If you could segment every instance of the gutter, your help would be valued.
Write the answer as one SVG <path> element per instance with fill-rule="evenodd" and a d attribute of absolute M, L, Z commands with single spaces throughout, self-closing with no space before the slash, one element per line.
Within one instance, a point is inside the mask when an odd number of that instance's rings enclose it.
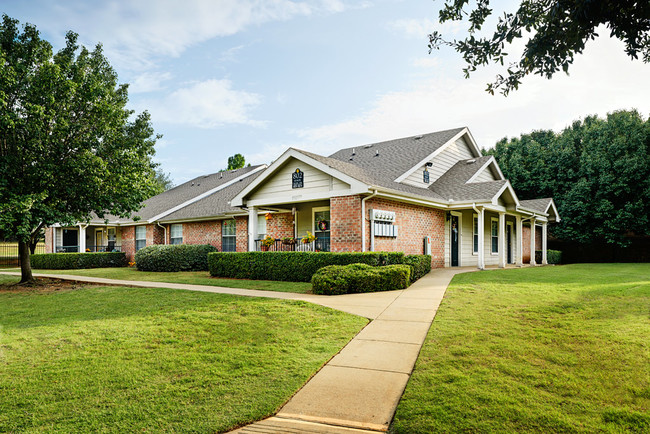
<path fill-rule="evenodd" d="M 362 252 L 366 251 L 365 223 L 365 204 L 366 200 L 376 196 L 378 194 L 375 188 L 373 192 L 370 196 L 364 197 L 361 201 L 361 222 L 362 248 Z M 371 243 L 374 248 L 374 238 L 372 230 L 372 223 L 371 226 Z"/>

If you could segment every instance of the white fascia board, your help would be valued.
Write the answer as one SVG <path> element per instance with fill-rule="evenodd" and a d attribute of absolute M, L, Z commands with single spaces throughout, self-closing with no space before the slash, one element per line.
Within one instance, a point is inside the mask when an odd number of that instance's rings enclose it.
<path fill-rule="evenodd" d="M 246 206 L 265 207 L 273 207 L 279 204 L 294 203 L 299 203 L 320 200 L 326 200 L 336 196 L 349 196 L 368 192 L 368 188 L 361 190 L 348 189 L 344 190 L 337 190 L 317 193 L 305 194 L 299 194 L 288 196 L 289 195 L 268 196 L 260 199 L 250 200 L 246 201 Z"/>
<path fill-rule="evenodd" d="M 505 180 L 505 176 L 503 174 L 494 157 L 495 156 L 491 156 L 489 160 L 477 171 L 475 173 L 466 183 L 472 183 L 483 171 L 487 169 L 489 165 L 493 165 L 497 172 L 500 179 L 498 180 Z"/>
<path fill-rule="evenodd" d="M 416 204 L 439 209 L 447 209 L 450 207 L 447 203 L 443 203 L 435 201 L 430 199 L 422 198 L 418 198 L 413 196 L 407 195 L 389 190 L 377 188 L 377 192 L 376 197 L 380 197 L 400 201 L 402 202 Z"/>
<path fill-rule="evenodd" d="M 445 149 L 456 141 L 464 135 L 467 134 L 470 139 L 470 144 L 474 149 L 477 154 L 477 157 L 481 155 L 475 143 L 469 134 L 469 130 L 465 127 L 448 141 L 433 152 L 424 159 L 394 180 L 394 182 L 401 182 L 422 166 L 433 159 Z"/>
<path fill-rule="evenodd" d="M 344 182 L 352 186 L 352 190 L 367 189 L 367 185 L 354 178 L 347 175 L 302 153 L 298 149 L 290 148 L 269 166 L 265 172 L 256 179 L 231 200 L 231 206 L 239 207 L 244 205 L 244 198 L 267 179 L 271 176 L 290 158 L 294 158 Z"/>
<path fill-rule="evenodd" d="M 503 193 L 506 189 L 508 189 L 512 195 L 515 201 L 515 209 L 516 209 L 520 206 L 520 202 L 514 190 L 508 179 L 506 182 L 502 188 L 498 191 L 492 199 L 492 203 L 496 205 L 498 204 L 498 199 Z"/>
<path fill-rule="evenodd" d="M 556 222 L 560 222 L 561 220 L 559 213 L 553 199 L 551 198 L 549 202 L 549 204 L 546 209 L 545 211 L 550 217 L 549 209 L 552 209 L 555 215 L 555 220 Z"/>
<path fill-rule="evenodd" d="M 265 164 L 261 166 L 235 178 L 201 194 L 178 205 L 163 212 L 155 216 L 148 220 L 148 223 L 152 223 L 174 212 L 179 210 L 204 198 L 209 196 L 234 184 L 257 172 L 266 168 Z"/>

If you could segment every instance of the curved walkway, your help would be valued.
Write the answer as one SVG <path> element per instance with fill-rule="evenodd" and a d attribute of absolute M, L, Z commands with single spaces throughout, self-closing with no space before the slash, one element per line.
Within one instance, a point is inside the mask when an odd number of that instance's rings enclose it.
<path fill-rule="evenodd" d="M 295 394 L 276 416 L 238 429 L 238 433 L 273 433 L 284 432 L 323 433 L 349 433 L 387 430 L 448 284 L 455 274 L 477 270 L 472 267 L 435 269 L 405 290 L 373 293 L 324 296 L 173 283 L 133 281 L 44 273 L 34 273 L 38 277 L 50 277 L 81 282 L 138 287 L 169 288 L 247 296 L 307 301 L 369 318 L 373 320 Z M 1 274 L 20 274 L 5 272 Z"/>

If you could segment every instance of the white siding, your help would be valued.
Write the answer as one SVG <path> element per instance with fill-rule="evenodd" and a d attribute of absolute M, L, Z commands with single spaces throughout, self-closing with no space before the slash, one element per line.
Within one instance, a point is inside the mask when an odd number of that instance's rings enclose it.
<path fill-rule="evenodd" d="M 349 189 L 350 185 L 321 171 L 293 158 L 291 158 L 272 176 L 265 181 L 249 198 L 251 200 L 264 199 L 272 197 L 282 197 L 318 193 L 322 193 L 326 194 L 331 191 L 336 191 Z M 292 189 L 292 175 L 296 169 L 300 169 L 304 174 L 304 188 Z"/>
<path fill-rule="evenodd" d="M 420 167 L 412 173 L 402 182 L 412 186 L 427 188 L 454 165 L 459 161 L 468 159 L 475 158 L 465 140 L 462 137 L 449 145 L 441 152 L 432 159 L 433 166 L 428 169 L 430 173 L 430 185 L 423 182 L 423 171 L 425 166 Z"/>
<path fill-rule="evenodd" d="M 307 231 L 313 231 L 312 212 L 312 208 L 317 207 L 321 207 L 330 206 L 329 201 L 318 201 L 320 202 L 315 202 L 296 204 L 296 209 L 297 233 L 299 238 L 305 236 Z"/>
<path fill-rule="evenodd" d="M 472 182 L 478 183 L 483 182 L 495 181 L 497 179 L 492 172 L 491 167 L 490 169 L 491 164 L 489 166 L 483 169 L 479 174 Z"/>

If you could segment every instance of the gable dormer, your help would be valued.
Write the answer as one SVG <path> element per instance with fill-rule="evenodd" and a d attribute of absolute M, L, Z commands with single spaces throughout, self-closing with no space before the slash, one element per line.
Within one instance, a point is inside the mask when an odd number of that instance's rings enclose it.
<path fill-rule="evenodd" d="M 505 178 L 493 156 L 488 161 L 484 163 L 482 167 L 478 169 L 475 173 L 466 183 L 477 183 L 494 181 L 501 180 L 505 180 Z"/>
<path fill-rule="evenodd" d="M 428 188 L 441 176 L 459 161 L 479 157 L 480 153 L 477 147 L 467 129 L 463 129 L 458 135 L 435 151 L 424 161 L 423 161 L 395 180 L 408 185 L 423 188 Z"/>

